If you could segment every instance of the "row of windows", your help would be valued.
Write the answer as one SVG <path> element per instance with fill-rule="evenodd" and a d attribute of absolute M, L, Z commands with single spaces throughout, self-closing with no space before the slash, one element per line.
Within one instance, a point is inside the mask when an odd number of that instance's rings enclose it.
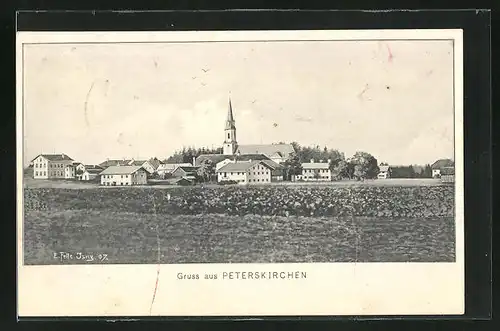
<path fill-rule="evenodd" d="M 243 175 L 246 173 L 242 172 L 224 172 L 223 171 L 222 176 L 226 177 L 228 174 L 233 175 Z M 263 172 L 253 172 L 253 173 L 249 171 L 248 174 L 259 175 L 269 175 L 269 171 Z"/>
<path fill-rule="evenodd" d="M 49 162 L 49 168 L 62 168 L 65 166 L 62 164 L 50 164 Z M 46 163 L 40 164 L 35 163 L 35 168 L 43 168 L 47 166 L 47 164 Z"/>
<path fill-rule="evenodd" d="M 105 178 L 111 179 L 115 176 L 113 175 L 103 175 L 103 178 Z M 122 178 L 124 178 L 128 179 L 129 177 L 129 175 L 120 175 L 120 178 L 124 179 Z"/>
<path fill-rule="evenodd" d="M 106 186 L 123 186 L 125 185 L 126 186 L 130 184 L 127 182 L 123 183 L 122 181 L 119 185 L 116 185 L 116 183 L 106 182 L 104 183 L 102 183 Z"/>
<path fill-rule="evenodd" d="M 305 176 L 302 178 L 309 179 L 315 179 L 315 177 L 313 176 Z M 324 179 L 328 179 L 331 177 L 327 176 L 320 176 L 317 178 Z"/>
<path fill-rule="evenodd" d="M 317 170 L 315 169 L 304 169 L 304 172 L 307 173 L 307 172 L 311 173 Z M 316 171 L 325 173 L 329 172 L 329 169 L 320 169 Z"/>
<path fill-rule="evenodd" d="M 252 182 L 258 182 L 260 181 L 265 182 L 269 182 L 269 180 L 267 179 L 261 179 L 263 180 L 255 179 L 249 179 L 249 183 L 250 182 L 254 181 Z"/>
<path fill-rule="evenodd" d="M 45 171 L 35 171 L 35 176 L 47 176 L 47 172 Z M 50 176 L 63 176 L 63 172 L 61 171 L 57 171 L 53 172 L 50 172 Z"/>

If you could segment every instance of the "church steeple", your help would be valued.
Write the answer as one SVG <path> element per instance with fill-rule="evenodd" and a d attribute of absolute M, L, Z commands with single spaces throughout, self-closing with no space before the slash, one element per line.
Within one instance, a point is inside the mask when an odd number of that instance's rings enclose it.
<path fill-rule="evenodd" d="M 236 132 L 235 122 L 232 109 L 231 99 L 229 97 L 228 107 L 228 111 L 226 120 L 225 124 L 225 128 L 224 132 L 225 136 L 223 147 L 223 155 L 234 155 L 237 149 Z"/>
<path fill-rule="evenodd" d="M 228 110 L 225 129 L 227 130 L 231 129 L 235 129 L 235 122 L 234 120 L 232 108 L 231 100 L 229 97 Z"/>

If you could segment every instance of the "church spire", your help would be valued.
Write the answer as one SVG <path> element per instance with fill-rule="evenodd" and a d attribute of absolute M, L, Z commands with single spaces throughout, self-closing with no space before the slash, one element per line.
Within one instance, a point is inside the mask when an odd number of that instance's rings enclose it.
<path fill-rule="evenodd" d="M 225 129 L 227 130 L 230 129 L 235 129 L 235 123 L 233 115 L 232 108 L 231 100 L 229 97 L 228 110 Z"/>

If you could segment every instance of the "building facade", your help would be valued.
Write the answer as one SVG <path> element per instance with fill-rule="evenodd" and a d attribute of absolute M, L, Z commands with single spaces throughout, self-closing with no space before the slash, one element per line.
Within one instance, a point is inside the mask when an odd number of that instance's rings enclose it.
<path fill-rule="evenodd" d="M 390 170 L 390 166 L 385 166 L 387 165 L 381 166 L 383 165 L 379 166 L 379 172 L 377 176 L 378 179 L 387 179 L 391 177 Z"/>
<path fill-rule="evenodd" d="M 147 171 L 139 166 L 110 166 L 100 173 L 101 181 L 101 185 L 106 186 L 122 186 L 143 185 L 147 184 Z"/>
<path fill-rule="evenodd" d="M 73 163 L 74 160 L 65 154 L 41 154 L 32 160 L 33 168 L 33 178 L 38 179 L 62 179 L 66 178 L 66 173 L 65 168 Z"/>
<path fill-rule="evenodd" d="M 67 165 L 66 165 L 64 169 L 65 179 L 74 179 L 76 174 L 76 169 L 75 165 L 71 164 Z"/>
<path fill-rule="evenodd" d="M 302 169 L 302 174 L 294 177 L 296 180 L 309 181 L 332 181 L 332 176 L 331 171 L 329 167 L 330 161 L 324 162 L 316 162 L 312 160 L 308 163 L 301 163 Z"/>
<path fill-rule="evenodd" d="M 441 177 L 441 173 L 443 168 L 447 168 L 454 167 L 454 161 L 450 159 L 442 159 L 438 160 L 431 165 L 432 173 L 432 177 L 435 178 L 439 178 Z"/>
<path fill-rule="evenodd" d="M 252 185 L 257 184 L 264 184 L 272 182 L 272 173 L 273 169 L 263 161 L 248 161 L 234 162 L 234 161 L 225 165 L 216 171 L 217 173 L 217 182 L 232 181 L 243 185 L 248 184 Z"/>

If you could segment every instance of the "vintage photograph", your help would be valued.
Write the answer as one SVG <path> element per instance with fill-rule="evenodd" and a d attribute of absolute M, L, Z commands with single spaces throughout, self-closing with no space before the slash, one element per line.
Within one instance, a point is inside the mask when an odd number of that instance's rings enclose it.
<path fill-rule="evenodd" d="M 462 35 L 460 30 L 301 31 L 46 32 L 17 34 L 18 238 L 19 314 L 27 316 L 211 316 L 457 314 L 464 312 L 463 148 L 462 117 L 463 106 Z M 50 298 L 51 305 L 44 304 L 40 298 Z"/>
<path fill-rule="evenodd" d="M 24 261 L 25 265 L 73 263 L 280 263 L 313 262 L 451 262 L 455 261 L 454 132 L 454 45 L 452 40 L 347 40 L 284 41 L 119 43 L 36 43 L 23 46 L 23 119 Z"/>

